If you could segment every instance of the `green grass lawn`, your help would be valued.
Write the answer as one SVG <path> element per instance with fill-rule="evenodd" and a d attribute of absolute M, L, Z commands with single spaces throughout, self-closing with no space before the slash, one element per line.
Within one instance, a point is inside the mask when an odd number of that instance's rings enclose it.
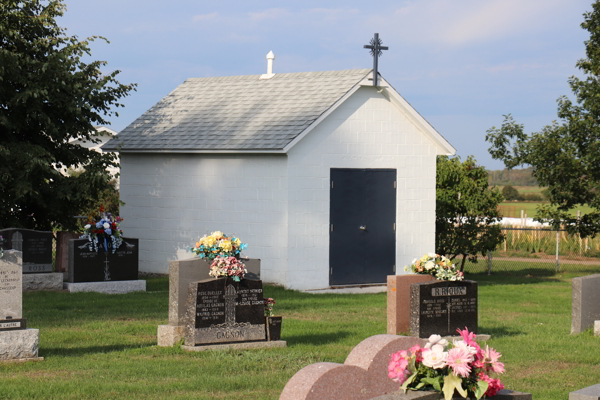
<path fill-rule="evenodd" d="M 386 332 L 386 294 L 341 295 L 331 294 L 306 294 L 266 285 L 265 296 L 276 298 L 276 313 L 284 316 L 282 339 L 288 342 L 288 348 L 238 351 L 187 353 L 177 348 L 160 348 L 156 346 L 156 325 L 167 323 L 168 283 L 166 277 L 148 280 L 148 292 L 122 295 L 39 292 L 24 294 L 23 312 L 30 327 L 40 329 L 42 362 L 0 364 L 1 398 L 23 399 L 278 399 L 285 384 L 299 369 L 312 363 L 325 361 L 342 363 L 351 349 L 366 337 Z M 600 341 L 589 331 L 577 336 L 570 335 L 572 273 L 553 275 L 547 272 L 536 274 L 471 274 L 468 278 L 479 281 L 479 331 L 493 335 L 489 345 L 500 351 L 507 370 L 503 380 L 507 387 L 533 393 L 536 399 L 564 400 L 571 391 L 600 382 Z"/>

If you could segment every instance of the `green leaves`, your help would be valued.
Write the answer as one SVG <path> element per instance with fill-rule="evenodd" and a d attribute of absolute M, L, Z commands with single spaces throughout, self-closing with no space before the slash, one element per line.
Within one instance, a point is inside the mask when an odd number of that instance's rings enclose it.
<path fill-rule="evenodd" d="M 474 158 L 470 157 L 462 163 L 458 157 L 452 158 L 441 156 L 437 158 L 436 179 L 436 253 L 441 254 L 453 259 L 458 255 L 463 255 L 463 260 L 470 259 L 476 262 L 477 254 L 484 254 L 495 247 L 503 238 L 499 227 L 493 224 L 500 218 L 496 207 L 502 200 L 502 196 L 496 188 L 489 188 L 487 173 L 483 167 L 477 166 Z"/>
<path fill-rule="evenodd" d="M 546 126 L 539 132 L 535 132 L 529 135 L 525 134 L 523 126 L 515 123 L 510 114 L 506 116 L 500 130 L 494 127 L 487 131 L 486 139 L 491 145 L 489 151 L 493 158 L 502 160 L 508 169 L 521 165 L 532 165 L 533 174 L 541 186 L 548 186 L 549 198 L 553 211 L 547 208 L 538 213 L 538 221 L 549 222 L 556 228 L 564 224 L 570 233 L 579 233 L 582 237 L 600 234 L 600 195 L 600 108 L 600 42 L 600 2 L 596 1 L 592 6 L 594 11 L 585 14 L 581 27 L 589 31 L 590 37 L 585 43 L 587 58 L 579 60 L 576 64 L 586 76 L 583 80 L 573 75 L 567 80 L 576 99 L 575 104 L 565 96 L 559 97 L 557 114 L 560 121 Z M 585 203 L 595 210 L 579 220 L 566 215 L 566 211 Z"/>
<path fill-rule="evenodd" d="M 453 395 L 455 390 L 464 398 L 468 397 L 467 396 L 467 391 L 461 387 L 462 379 L 454 374 L 450 374 L 444 377 L 444 383 L 442 391 L 444 395 L 445 400 L 452 400 Z"/>
<path fill-rule="evenodd" d="M 74 226 L 75 221 L 72 216 L 98 198 L 98 194 L 108 188 L 109 177 L 105 167 L 119 165 L 113 155 L 100 153 L 71 143 L 72 139 L 94 140 L 95 126 L 108 124 L 106 117 L 112 115 L 119 99 L 135 89 L 135 85 L 122 85 L 116 79 L 117 72 L 102 74 L 100 69 L 103 63 L 96 61 L 85 63 L 80 60 L 90 52 L 87 41 L 79 42 L 76 37 L 67 36 L 65 30 L 57 25 L 56 18 L 62 15 L 65 7 L 61 0 L 40 1 L 36 0 L 0 0 L 0 36 L 2 43 L 0 47 L 0 226 L 13 226 L 47 230 L 58 223 L 66 227 Z M 66 168 L 84 167 L 90 171 L 77 177 L 71 177 L 57 173 L 56 166 L 60 164 Z"/>
<path fill-rule="evenodd" d="M 477 399 L 480 399 L 486 392 L 488 388 L 489 384 L 486 382 L 482 380 L 479 380 L 476 385 L 475 395 Z"/>

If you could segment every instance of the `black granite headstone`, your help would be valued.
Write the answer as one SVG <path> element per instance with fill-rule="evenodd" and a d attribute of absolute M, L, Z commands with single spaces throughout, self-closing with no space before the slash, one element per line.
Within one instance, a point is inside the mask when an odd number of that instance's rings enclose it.
<path fill-rule="evenodd" d="M 439 281 L 411 284 L 411 334 L 420 338 L 427 338 L 434 333 L 443 336 L 457 335 L 457 328 L 462 330 L 466 327 L 471 332 L 477 333 L 477 281 Z"/>
<path fill-rule="evenodd" d="M 52 251 L 52 232 L 48 231 L 39 231 L 26 229 L 12 228 L 0 230 L 0 235 L 3 236 L 3 246 L 4 250 L 13 249 L 21 251 L 23 259 L 23 274 L 36 273 L 53 272 L 52 261 L 53 256 Z"/>
<path fill-rule="evenodd" d="M 123 242 L 114 254 L 110 248 L 106 251 L 103 246 L 98 246 L 98 251 L 89 248 L 87 239 L 79 239 L 69 240 L 69 254 L 68 281 L 72 283 L 89 282 L 138 280 L 139 252 L 139 239 L 123 238 Z"/>
<path fill-rule="evenodd" d="M 230 278 L 218 278 L 189 283 L 188 299 L 186 304 L 185 345 L 189 346 L 254 341 L 265 341 L 264 306 L 262 281 L 244 279 L 239 282 L 235 282 Z"/>

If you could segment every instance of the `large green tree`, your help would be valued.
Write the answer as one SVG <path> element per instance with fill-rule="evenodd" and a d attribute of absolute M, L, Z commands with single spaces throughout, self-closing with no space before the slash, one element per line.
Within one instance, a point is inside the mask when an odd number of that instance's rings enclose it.
<path fill-rule="evenodd" d="M 525 134 L 523 125 L 516 123 L 510 115 L 506 116 L 501 128 L 494 127 L 487 131 L 486 140 L 492 144 L 489 151 L 493 158 L 503 160 L 508 169 L 523 165 L 533 166 L 533 174 L 541 186 L 548 186 L 547 197 L 551 204 L 539 207 L 536 220 L 550 222 L 556 230 L 563 224 L 571 233 L 578 233 L 582 236 L 594 236 L 600 232 L 600 55 L 600 2 L 596 1 L 592 6 L 594 11 L 584 14 L 582 28 L 589 31 L 590 37 L 585 43 L 587 57 L 575 63 L 585 76 L 581 79 L 574 76 L 567 79 L 575 97 L 575 103 L 565 96 L 558 98 L 558 116 L 559 120 L 530 135 Z M 588 204 L 594 210 L 579 219 L 568 213 L 574 206 Z"/>
<path fill-rule="evenodd" d="M 436 175 L 436 253 L 445 255 L 452 260 L 458 256 L 462 256 L 460 270 L 464 271 L 464 264 L 467 259 L 477 263 L 478 254 L 483 255 L 495 248 L 503 239 L 500 227 L 497 223 L 501 218 L 497 210 L 498 204 L 502 202 L 503 198 L 498 188 L 490 188 L 488 184 L 488 174 L 484 167 L 477 166 L 475 160 L 472 156 L 463 162 L 457 157 L 451 158 L 441 155 L 437 158 Z"/>
<path fill-rule="evenodd" d="M 101 153 L 70 143 L 70 139 L 78 137 L 86 141 L 98 142 L 94 126 L 110 124 L 106 119 L 115 113 L 114 108 L 122 106 L 118 101 L 136 86 L 121 84 L 115 79 L 119 71 L 104 73 L 102 69 L 106 63 L 99 61 L 84 62 L 84 58 L 91 55 L 89 44 L 95 37 L 80 41 L 74 36 L 68 36 L 63 28 L 57 25 L 56 18 L 62 16 L 65 8 L 61 0 L 0 0 L 0 227 L 18 227 L 46 229 L 59 225 L 69 229 L 75 226 L 74 214 L 79 210 L 84 209 L 108 186 L 110 177 L 106 171 L 107 166 L 118 166 L 112 153 Z M 74 177 L 58 171 L 84 166 L 84 172 Z"/>

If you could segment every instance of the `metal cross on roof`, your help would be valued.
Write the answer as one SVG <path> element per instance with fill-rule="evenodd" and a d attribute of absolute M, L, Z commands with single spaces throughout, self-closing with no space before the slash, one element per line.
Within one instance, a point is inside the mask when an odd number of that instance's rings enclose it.
<path fill-rule="evenodd" d="M 382 50 L 388 50 L 388 46 L 381 46 L 382 42 L 379 38 L 378 32 L 373 35 L 375 36 L 371 40 L 369 45 L 365 45 L 363 47 L 371 50 L 370 52 L 373 57 L 373 86 L 378 86 L 378 57 L 382 55 Z"/>

